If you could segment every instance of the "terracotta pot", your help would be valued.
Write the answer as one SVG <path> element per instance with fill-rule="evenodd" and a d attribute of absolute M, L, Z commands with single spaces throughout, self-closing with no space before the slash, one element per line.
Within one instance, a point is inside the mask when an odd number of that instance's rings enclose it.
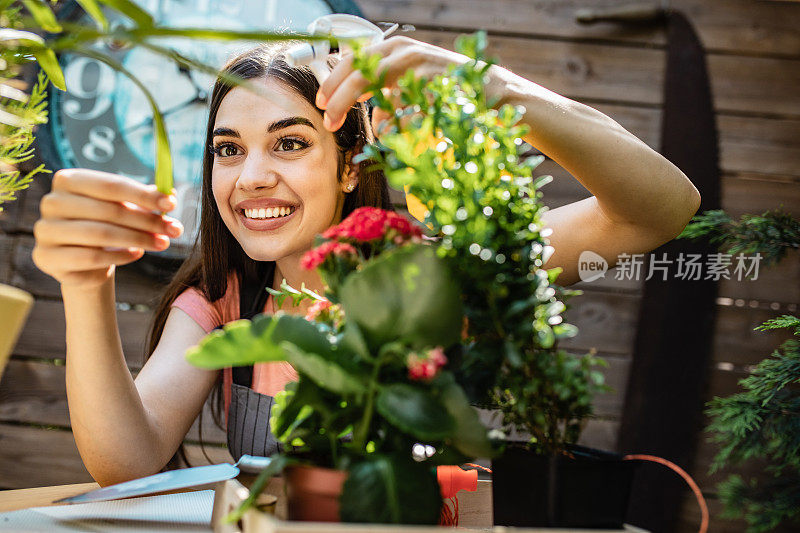
<path fill-rule="evenodd" d="M 339 522 L 339 500 L 344 482 L 349 472 L 326 468 L 296 465 L 292 465 L 285 470 L 285 485 L 287 497 L 288 515 L 288 520 L 324 522 Z"/>
<path fill-rule="evenodd" d="M 3 370 L 7 362 L 13 347 L 21 330 L 33 302 L 32 295 L 22 290 L 11 286 L 0 284 L 0 329 L 0 378 L 2 378 Z"/>

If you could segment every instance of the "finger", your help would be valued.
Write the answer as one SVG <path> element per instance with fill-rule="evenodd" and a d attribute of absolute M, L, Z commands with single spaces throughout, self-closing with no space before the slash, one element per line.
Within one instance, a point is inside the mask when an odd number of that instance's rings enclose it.
<path fill-rule="evenodd" d="M 388 122 L 390 115 L 383 110 L 375 109 L 372 116 L 372 127 L 373 133 L 375 137 L 379 137 L 385 134 L 388 130 L 390 123 Z"/>
<path fill-rule="evenodd" d="M 95 248 L 76 246 L 42 246 L 34 249 L 34 261 L 38 264 L 60 264 L 67 272 L 76 272 L 106 268 L 112 265 L 124 265 L 135 261 L 142 257 L 145 251 L 140 248 L 132 248 L 111 251 L 100 248 Z"/>
<path fill-rule="evenodd" d="M 335 131 L 339 129 L 345 121 L 347 114 L 369 83 L 360 72 L 352 72 L 337 88 L 328 103 L 323 119 L 323 126 L 330 131 Z"/>
<path fill-rule="evenodd" d="M 152 233 L 163 234 L 175 238 L 181 235 L 183 231 L 183 226 L 177 219 L 152 212 L 128 202 L 123 203 L 100 200 L 61 191 L 55 191 L 44 196 L 40 204 L 40 213 L 43 218 L 52 218 L 72 220 L 92 220 L 100 222 L 107 222 L 120 226 Z"/>
<path fill-rule="evenodd" d="M 162 251 L 169 247 L 169 239 L 164 235 L 135 230 L 101 222 L 81 220 L 40 219 L 34 225 L 34 235 L 37 242 L 44 245 L 72 245 L 105 248 L 142 248 L 149 251 Z"/>
<path fill-rule="evenodd" d="M 336 91 L 337 87 L 354 72 L 353 65 L 353 53 L 348 53 L 343 55 L 341 60 L 335 65 L 328 77 L 319 88 L 316 99 L 316 105 L 321 109 L 326 110 L 331 97 Z M 395 49 L 401 41 L 395 38 L 391 38 L 370 46 L 365 49 L 366 54 L 378 54 L 385 56 Z"/>
<path fill-rule="evenodd" d="M 323 125 L 330 131 L 337 131 L 346 120 L 347 114 L 355 103 L 365 94 L 364 90 L 368 84 L 362 73 L 354 70 L 345 80 L 340 83 L 328 102 L 323 119 Z M 400 64 L 393 55 L 382 59 L 378 65 L 378 71 L 385 74 L 384 81 L 385 85 L 392 85 L 395 81 L 397 68 Z"/>
<path fill-rule="evenodd" d="M 130 202 L 150 211 L 169 211 L 175 208 L 176 204 L 174 195 L 165 195 L 157 190 L 155 185 L 146 185 L 126 177 L 104 172 L 85 169 L 65 169 L 57 172 L 53 178 L 53 190 L 63 191 L 102 200 L 117 202 Z"/>

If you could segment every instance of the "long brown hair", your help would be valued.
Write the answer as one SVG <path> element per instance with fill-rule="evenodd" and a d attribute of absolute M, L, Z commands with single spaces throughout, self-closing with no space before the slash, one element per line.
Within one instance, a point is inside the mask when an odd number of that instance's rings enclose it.
<path fill-rule="evenodd" d="M 223 222 L 212 193 L 212 177 L 213 155 L 211 151 L 212 133 L 221 101 L 235 86 L 217 78 L 211 98 L 202 168 L 202 205 L 200 231 L 191 252 L 167 287 L 155 312 L 146 357 L 152 354 L 159 341 L 172 304 L 185 289 L 193 287 L 201 291 L 210 302 L 220 299 L 227 291 L 228 274 L 235 273 L 239 280 L 250 279 L 265 271 L 266 263 L 260 263 L 248 257 Z M 297 43 L 261 45 L 232 59 L 223 67 L 222 71 L 246 80 L 265 78 L 279 80 L 303 97 L 314 107 L 319 83 L 308 67 L 290 67 L 283 58 L 287 48 Z M 374 142 L 367 105 L 358 102 L 349 111 L 342 127 L 334 133 L 338 147 L 338 178 L 342 180 L 348 157 L 358 154 L 365 144 Z M 365 170 L 371 167 L 370 162 L 365 161 L 358 165 L 359 179 L 356 188 L 346 195 L 341 214 L 343 218 L 358 207 L 367 206 L 391 209 L 387 180 L 380 170 Z M 215 421 L 221 425 L 221 395 L 218 379 L 212 404 Z M 334 67 L 338 60 L 332 56 L 328 60 L 329 67 Z"/>

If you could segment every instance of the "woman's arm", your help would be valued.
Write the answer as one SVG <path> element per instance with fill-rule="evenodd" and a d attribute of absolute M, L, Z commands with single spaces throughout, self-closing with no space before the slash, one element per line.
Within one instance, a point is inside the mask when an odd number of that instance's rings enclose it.
<path fill-rule="evenodd" d="M 698 209 L 701 198 L 698 191 L 680 170 L 614 121 L 597 110 L 561 96 L 496 65 L 490 68 L 489 95 L 499 99 L 498 104 L 522 105 L 525 109 L 523 120 L 532 130 L 525 140 L 565 168 L 592 193 L 592 197 L 545 212 L 544 219 L 553 231 L 549 241 L 555 250 L 547 263 L 547 268 L 559 266 L 564 269 L 558 280 L 564 286 L 578 281 L 578 257 L 583 250 L 591 250 L 601 255 L 613 266 L 619 253 L 642 253 L 653 249 L 677 236 Z M 379 65 L 386 71 L 387 86 L 391 86 L 408 68 L 414 69 L 418 76 L 428 77 L 443 72 L 449 63 L 468 61 L 466 56 L 405 37 L 393 37 L 368 49 L 384 56 Z M 337 65 L 320 89 L 317 99 L 318 106 L 326 111 L 325 126 L 334 131 L 342 125 L 347 110 L 362 94 L 366 82 L 361 74 L 353 70 L 350 58 L 346 58 Z"/>
<path fill-rule="evenodd" d="M 103 486 L 156 473 L 164 466 L 176 451 L 211 390 L 217 373 L 190 366 L 184 357 L 185 350 L 201 341 L 206 332 L 192 319 L 179 309 L 171 310 L 157 348 L 134 380 L 125 362 L 117 326 L 112 280 L 95 290 L 62 287 L 67 325 L 67 392 L 71 423 L 78 448 L 87 470 Z"/>
<path fill-rule="evenodd" d="M 700 206 L 700 194 L 688 178 L 674 165 L 607 116 L 592 108 L 554 93 L 501 67 L 493 66 L 490 90 L 500 98 L 499 104 L 521 105 L 526 109 L 523 120 L 531 129 L 525 140 L 571 173 L 594 196 L 545 212 L 544 219 L 553 232 L 550 238 L 554 251 L 546 266 L 564 268 L 558 282 L 564 286 L 578 281 L 578 257 L 583 250 L 590 250 L 602 255 L 612 267 L 621 253 L 645 253 L 678 236 Z"/>
<path fill-rule="evenodd" d="M 117 327 L 114 291 L 114 267 L 137 260 L 145 250 L 162 250 L 170 244 L 167 236 L 177 237 L 181 231 L 179 223 L 158 213 L 174 208 L 174 200 L 150 187 L 116 175 L 87 170 L 73 169 L 57 172 L 53 179 L 52 191 L 43 198 L 40 207 L 41 218 L 34 226 L 35 245 L 32 257 L 39 268 L 60 282 L 66 315 L 66 375 L 68 402 L 74 436 L 87 469 L 98 482 L 105 485 L 154 473 L 161 469 L 175 451 L 201 407 L 217 374 L 188 366 L 183 357 L 186 349 L 205 335 L 204 331 L 182 311 L 172 311 L 165 326 L 161 341 L 135 382 L 126 364 Z"/>

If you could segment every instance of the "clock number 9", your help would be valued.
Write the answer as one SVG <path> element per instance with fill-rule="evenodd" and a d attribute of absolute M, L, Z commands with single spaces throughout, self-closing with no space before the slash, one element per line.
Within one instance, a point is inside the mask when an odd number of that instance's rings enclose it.
<path fill-rule="evenodd" d="M 110 108 L 115 84 L 115 75 L 113 69 L 93 59 L 83 57 L 79 57 L 69 63 L 65 70 L 65 77 L 70 95 L 86 100 L 94 99 L 93 106 L 85 111 L 81 111 L 82 104 L 79 100 L 73 99 L 64 102 L 63 109 L 66 115 L 76 120 L 92 120 L 102 115 Z M 95 80 L 94 87 L 88 89 L 86 85 L 91 79 Z M 95 71 L 87 70 L 91 68 Z"/>
<path fill-rule="evenodd" d="M 88 134 L 88 142 L 82 148 L 81 152 L 84 157 L 95 163 L 105 163 L 109 161 L 113 158 L 115 151 L 113 143 L 116 137 L 115 131 L 111 128 L 107 126 L 98 125 L 91 128 Z"/>

